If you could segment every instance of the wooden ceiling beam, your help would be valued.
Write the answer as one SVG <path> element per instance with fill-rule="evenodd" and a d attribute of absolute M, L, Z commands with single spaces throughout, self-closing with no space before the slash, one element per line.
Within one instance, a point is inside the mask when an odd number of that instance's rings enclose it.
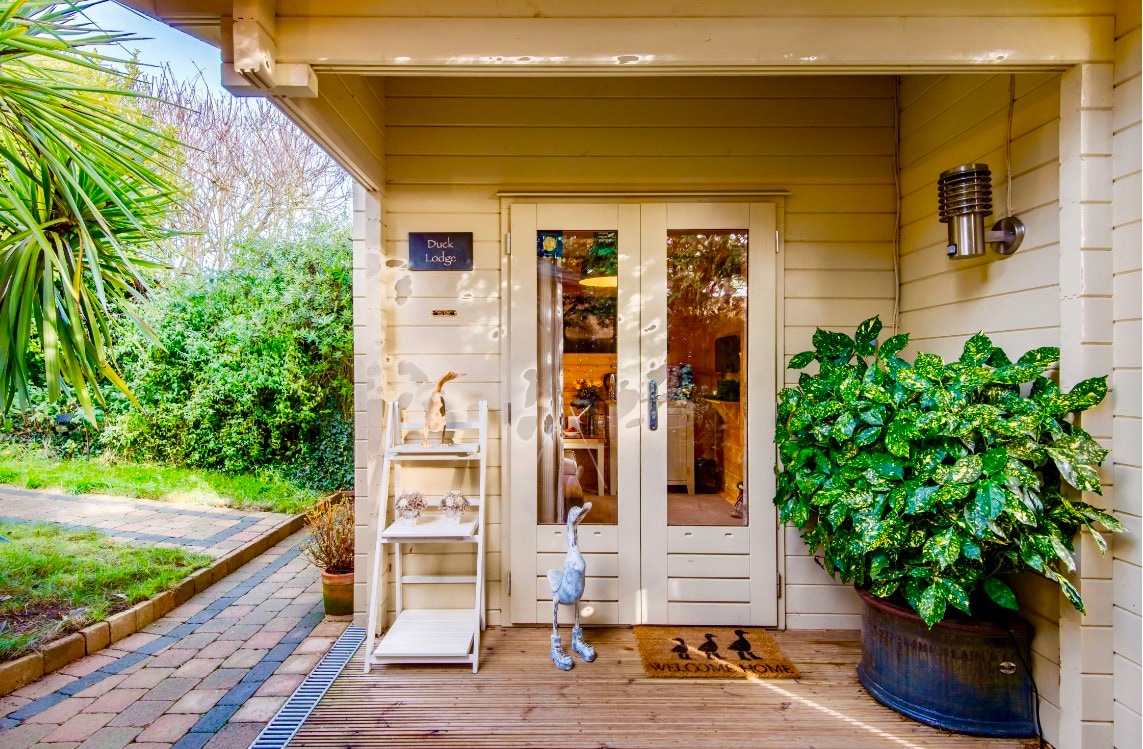
<path fill-rule="evenodd" d="M 806 18 L 382 18 L 278 17 L 277 42 L 279 61 L 313 64 L 323 69 L 386 74 L 419 73 L 494 73 L 503 75 L 579 73 L 641 75 L 663 72 L 679 73 L 777 71 L 789 72 L 849 69 L 859 71 L 1042 69 L 1057 69 L 1084 62 L 1110 61 L 1113 54 L 1113 17 L 1106 16 L 982 18 L 950 17 Z"/>

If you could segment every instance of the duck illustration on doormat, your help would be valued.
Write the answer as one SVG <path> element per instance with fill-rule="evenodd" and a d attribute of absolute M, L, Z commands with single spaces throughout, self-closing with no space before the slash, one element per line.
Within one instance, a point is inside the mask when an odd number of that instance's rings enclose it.
<path fill-rule="evenodd" d="M 691 660 L 689 650 L 684 639 L 680 638 L 672 638 L 678 644 L 671 648 L 671 652 L 675 653 L 680 660 Z"/>
<path fill-rule="evenodd" d="M 734 632 L 738 637 L 728 647 L 729 650 L 737 652 L 739 660 L 761 660 L 761 658 L 752 652 L 752 646 L 745 636 L 746 632 L 741 629 L 735 629 Z"/>
<path fill-rule="evenodd" d="M 718 646 L 714 639 L 714 635 L 710 633 L 706 633 L 704 636 L 707 640 L 698 647 L 698 650 L 706 655 L 706 659 L 721 659 L 718 653 Z"/>

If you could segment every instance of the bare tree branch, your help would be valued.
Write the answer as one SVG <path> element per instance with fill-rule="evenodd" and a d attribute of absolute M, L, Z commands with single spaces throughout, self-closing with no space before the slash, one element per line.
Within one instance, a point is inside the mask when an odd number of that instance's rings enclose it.
<path fill-rule="evenodd" d="M 144 100 L 147 113 L 160 129 L 188 146 L 175 156 L 175 171 L 183 178 L 186 195 L 180 211 L 175 215 L 171 229 L 184 234 L 165 241 L 161 247 L 164 261 L 183 271 L 221 269 L 229 266 L 235 244 L 251 236 L 278 237 L 315 218 L 347 216 L 352 185 L 350 177 L 318 145 L 264 99 L 241 99 L 210 91 L 201 81 L 179 82 L 166 71 L 153 79 L 139 81 L 141 89 L 156 98 Z"/>

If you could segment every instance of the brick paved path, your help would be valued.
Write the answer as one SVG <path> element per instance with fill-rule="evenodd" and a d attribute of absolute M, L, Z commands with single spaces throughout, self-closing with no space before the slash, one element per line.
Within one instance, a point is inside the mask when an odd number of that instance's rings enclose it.
<path fill-rule="evenodd" d="M 249 512 L 227 508 L 100 495 L 68 495 L 0 486 L 0 522 L 53 522 L 73 528 L 100 530 L 112 538 L 151 545 L 176 546 L 206 553 L 217 558 L 266 533 L 292 516 L 277 513 Z"/>
<path fill-rule="evenodd" d="M 346 627 L 347 621 L 323 620 L 319 573 L 299 552 L 298 545 L 306 534 L 300 531 L 138 633 L 0 699 L 0 749 L 51 747 L 58 749 L 168 749 L 241 749 L 248 745 Z"/>

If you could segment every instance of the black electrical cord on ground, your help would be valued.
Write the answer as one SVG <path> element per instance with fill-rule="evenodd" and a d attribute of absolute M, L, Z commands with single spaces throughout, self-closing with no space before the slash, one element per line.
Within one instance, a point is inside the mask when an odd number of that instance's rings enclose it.
<path fill-rule="evenodd" d="M 1032 686 L 1036 736 L 1039 743 L 1039 749 L 1045 749 L 1046 744 L 1043 733 L 1040 715 L 1040 698 L 1036 684 L 1030 667 L 1023 655 L 1015 637 L 1011 627 L 1008 627 L 1008 635 L 1019 660 Z"/>

